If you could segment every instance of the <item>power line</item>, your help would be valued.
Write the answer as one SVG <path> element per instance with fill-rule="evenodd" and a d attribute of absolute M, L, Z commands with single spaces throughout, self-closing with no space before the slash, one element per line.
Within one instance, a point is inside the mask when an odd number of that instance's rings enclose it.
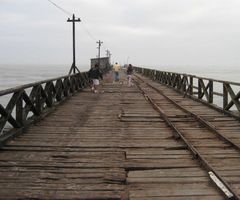
<path fill-rule="evenodd" d="M 74 15 L 69 11 L 60 6 L 51 0 L 47 0 L 47 1 L 60 10 L 69 16 L 70 16 Z M 97 40 L 95 36 L 90 32 L 84 23 L 85 22 L 81 23 L 82 26 L 85 31 L 90 38 L 94 41 L 95 41 Z M 107 48 L 103 47 L 105 51 Z"/>
<path fill-rule="evenodd" d="M 72 14 L 72 13 L 63 8 L 52 1 L 50 0 L 46 0 L 56 7 L 66 14 L 71 16 Z"/>
<path fill-rule="evenodd" d="M 62 11 L 66 14 L 68 15 L 72 15 L 72 13 L 63 8 L 52 1 L 50 0 L 46 0 L 56 7 Z M 83 28 L 87 34 L 92 40 L 96 41 L 96 39 L 93 35 L 92 33 L 91 35 L 91 33 L 83 23 L 82 24 Z"/>
<path fill-rule="evenodd" d="M 89 37 L 95 42 L 97 40 L 95 36 L 90 32 L 82 20 L 81 26 L 82 25 L 83 28 Z M 106 50 L 108 49 L 103 45 L 103 43 L 100 45 L 103 46 L 103 49 Z"/>
<path fill-rule="evenodd" d="M 72 13 L 68 11 L 52 1 L 53 0 L 46 0 L 56 7 L 66 14 L 72 16 Z M 93 35 L 83 23 L 81 23 L 83 28 L 89 37 L 94 41 L 96 41 L 96 37 L 93 36 Z"/>
<path fill-rule="evenodd" d="M 109 49 L 103 44 L 102 46 L 105 51 L 107 51 Z"/>
<path fill-rule="evenodd" d="M 97 38 L 92 35 L 94 34 L 91 34 L 91 33 L 87 28 L 85 24 L 84 26 L 84 22 L 81 24 L 83 28 L 89 37 L 94 41 L 98 40 L 96 39 Z"/>

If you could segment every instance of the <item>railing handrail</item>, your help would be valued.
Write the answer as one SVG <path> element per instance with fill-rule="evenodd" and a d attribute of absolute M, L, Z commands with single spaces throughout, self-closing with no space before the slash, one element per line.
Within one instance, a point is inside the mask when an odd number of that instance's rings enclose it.
<path fill-rule="evenodd" d="M 240 83 L 236 82 L 220 80 L 198 76 L 182 73 L 162 71 L 154 69 L 149 68 L 145 68 L 135 67 L 136 71 L 150 78 L 170 87 L 188 97 L 206 104 L 212 108 L 216 109 L 221 112 L 228 114 L 240 120 Z M 219 90 L 221 88 L 222 92 Z M 213 103 L 216 101 L 218 103 Z"/>
<path fill-rule="evenodd" d="M 183 75 L 195 78 L 199 78 L 200 79 L 213 81 L 221 83 L 225 83 L 234 85 L 239 86 L 240 86 L 240 82 L 228 81 L 217 79 L 204 77 L 191 74 L 186 73 L 182 73 L 169 71 L 160 70 L 149 68 L 134 67 L 137 68 L 142 69 L 146 69 L 153 70 L 166 73 L 173 73 L 179 75 Z"/>
<path fill-rule="evenodd" d="M 80 73 L 76 73 L 76 74 L 67 75 L 61 76 L 54 78 L 47 79 L 39 81 L 38 81 L 31 83 L 25 84 L 10 88 L 6 89 L 0 91 L 0 97 L 6 95 L 17 92 L 17 91 L 25 89 L 36 86 L 40 84 L 43 84 L 49 82 L 55 81 L 61 79 L 78 75 Z M 81 72 L 84 73 L 86 72 Z"/>

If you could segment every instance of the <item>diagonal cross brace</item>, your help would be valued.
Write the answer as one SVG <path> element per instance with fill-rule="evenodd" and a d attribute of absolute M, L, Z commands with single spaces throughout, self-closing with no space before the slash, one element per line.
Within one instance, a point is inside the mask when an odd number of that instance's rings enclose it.
<path fill-rule="evenodd" d="M 239 100 L 240 96 L 240 90 L 237 94 L 236 96 L 230 85 L 228 84 L 224 84 L 224 86 L 228 93 L 230 94 L 231 100 L 224 108 L 224 110 L 229 110 L 234 104 L 238 110 L 239 112 L 240 110 L 240 104 Z"/>

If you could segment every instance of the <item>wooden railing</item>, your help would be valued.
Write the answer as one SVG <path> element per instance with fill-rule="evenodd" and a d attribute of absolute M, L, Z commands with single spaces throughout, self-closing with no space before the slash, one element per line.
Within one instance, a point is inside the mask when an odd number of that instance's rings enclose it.
<path fill-rule="evenodd" d="M 193 75 L 162 71 L 154 70 L 155 69 L 150 69 L 135 67 L 135 71 L 139 73 L 163 84 L 173 88 L 177 91 L 181 93 L 185 96 L 187 96 L 195 100 L 200 101 L 218 110 L 231 115 L 239 119 L 240 119 L 240 83 L 233 82 L 213 79 L 195 76 Z"/>
<path fill-rule="evenodd" d="M 86 72 L 82 73 L 77 74 L 64 76 L 33 83 L 24 85 L 17 87 L 0 91 L 0 98 L 11 96 L 9 97 L 5 106 L 1 102 L 0 105 L 0 144 L 5 141 L 12 136 L 21 131 L 31 123 L 41 118 L 48 113 L 58 104 L 62 102 L 72 95 L 76 92 L 82 89 L 89 85 L 89 80 Z M 8 131 L 6 131 L 6 126 L 8 126 Z"/>

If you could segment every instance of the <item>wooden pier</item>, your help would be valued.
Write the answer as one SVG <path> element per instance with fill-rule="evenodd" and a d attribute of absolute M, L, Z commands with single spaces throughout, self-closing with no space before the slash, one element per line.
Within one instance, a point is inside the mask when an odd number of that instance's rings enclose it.
<path fill-rule="evenodd" d="M 103 84 L 104 93 L 94 94 L 87 88 L 86 75 L 66 77 L 30 85 L 0 92 L 0 95 L 14 94 L 7 107 L 0 106 L 0 124 L 3 129 L 7 122 L 15 128 L 2 136 L 2 145 L 0 153 L 0 199 L 68 199 L 147 200 L 200 200 L 239 199 L 240 193 L 240 121 L 235 111 L 232 116 L 229 109 L 218 109 L 213 105 L 206 105 L 201 98 L 196 101 L 186 97 L 194 93 L 193 82 L 178 81 L 178 78 L 172 79 L 173 87 L 169 87 L 170 79 L 163 78 L 164 83 L 158 80 L 161 74 L 136 69 L 139 73 L 134 78 L 134 86 L 130 87 L 125 83 L 123 74 L 121 83 L 113 83 L 111 74 L 106 75 Z M 207 96 L 207 101 L 211 104 L 214 93 L 211 89 L 211 83 L 205 86 L 203 80 L 200 85 L 202 93 L 198 92 L 198 97 Z M 240 94 L 233 94 L 233 101 L 225 98 L 224 103 L 226 108 L 233 104 L 238 106 Z M 15 119 L 11 114 L 15 106 L 17 113 Z M 24 90 L 31 87 L 33 92 L 29 95 Z M 177 86 L 182 93 L 175 91 Z M 183 87 L 178 87 L 177 83 L 181 83 Z M 31 111 L 33 117 L 27 117 Z M 43 112 L 47 108 L 49 112 Z"/>

